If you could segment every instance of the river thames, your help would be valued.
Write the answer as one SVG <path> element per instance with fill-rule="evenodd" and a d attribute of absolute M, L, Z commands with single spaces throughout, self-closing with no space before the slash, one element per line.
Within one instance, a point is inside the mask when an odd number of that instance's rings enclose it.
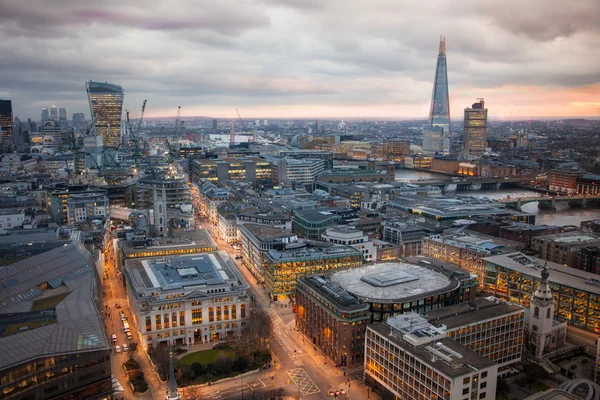
<path fill-rule="evenodd" d="M 579 226 L 581 221 L 600 219 L 600 208 L 571 208 L 565 203 L 557 203 L 557 211 L 547 210 L 539 210 L 537 206 L 539 204 L 534 202 L 526 204 L 522 207 L 523 211 L 529 213 L 536 214 L 536 225 L 554 225 L 559 226 L 574 225 Z M 483 191 L 455 192 L 455 195 L 459 197 L 483 197 L 491 199 L 498 199 L 508 197 L 529 197 L 543 195 L 541 193 L 526 189 L 516 188 L 507 188 L 493 191 L 487 190 Z M 409 181 L 433 179 L 438 179 L 446 177 L 445 175 L 407 169 L 396 169 L 396 181 Z"/>

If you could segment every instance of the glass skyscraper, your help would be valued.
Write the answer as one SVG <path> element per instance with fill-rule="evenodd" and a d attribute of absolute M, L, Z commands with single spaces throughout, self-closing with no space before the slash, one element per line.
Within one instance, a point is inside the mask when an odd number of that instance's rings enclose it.
<path fill-rule="evenodd" d="M 86 86 L 94 128 L 95 135 L 102 136 L 103 140 L 104 146 L 110 148 L 118 148 L 121 136 L 121 121 L 124 95 L 124 91 L 121 86 L 104 82 L 99 82 L 87 81 Z"/>
<path fill-rule="evenodd" d="M 432 98 L 429 121 L 431 127 L 439 127 L 443 129 L 442 135 L 443 137 L 443 147 L 442 151 L 449 154 L 450 146 L 450 123 L 449 100 L 449 96 L 447 72 L 446 54 L 445 37 L 441 37 L 440 42 Z"/>
<path fill-rule="evenodd" d="M 12 152 L 13 148 L 13 121 L 12 104 L 11 100 L 0 100 L 0 130 L 1 134 L 0 149 L 0 153 L 4 154 Z"/>

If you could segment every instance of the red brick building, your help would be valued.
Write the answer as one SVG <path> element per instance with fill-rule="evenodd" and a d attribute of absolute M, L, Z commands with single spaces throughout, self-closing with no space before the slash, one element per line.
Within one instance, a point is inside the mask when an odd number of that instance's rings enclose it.
<path fill-rule="evenodd" d="M 370 321 L 369 305 L 360 301 L 338 286 L 316 275 L 301 277 L 298 281 L 296 288 L 296 327 L 312 341 L 313 345 L 318 348 L 337 365 L 346 366 L 362 365 L 364 356 L 364 337 L 367 325 Z"/>
<path fill-rule="evenodd" d="M 577 193 L 578 185 L 578 178 L 583 177 L 584 171 L 577 169 L 554 169 L 548 172 L 549 190 L 567 194 L 571 195 Z"/>

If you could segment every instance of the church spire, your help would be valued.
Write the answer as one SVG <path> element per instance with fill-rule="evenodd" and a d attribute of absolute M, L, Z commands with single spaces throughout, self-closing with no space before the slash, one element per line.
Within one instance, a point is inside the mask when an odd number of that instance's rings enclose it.
<path fill-rule="evenodd" d="M 177 383 L 175 377 L 173 361 L 173 355 L 171 349 L 169 352 L 169 372 L 168 389 L 167 400 L 179 400 L 181 399 L 180 395 L 178 391 Z"/>
<path fill-rule="evenodd" d="M 549 272 L 547 266 L 547 259 L 541 271 L 541 279 L 540 283 L 538 287 L 535 291 L 533 295 L 533 299 L 531 300 L 543 302 L 548 301 L 554 301 L 548 279 L 549 277 Z"/>

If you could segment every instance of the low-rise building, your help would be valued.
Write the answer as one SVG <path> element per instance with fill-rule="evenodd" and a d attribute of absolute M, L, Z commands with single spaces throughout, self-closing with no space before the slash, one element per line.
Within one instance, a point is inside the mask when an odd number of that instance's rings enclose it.
<path fill-rule="evenodd" d="M 217 246 L 210 236 L 205 230 L 197 230 L 182 233 L 170 238 L 135 238 L 131 240 L 123 240 L 119 241 L 116 253 L 117 261 L 136 258 L 161 257 L 166 257 L 208 252 L 217 251 Z"/>
<path fill-rule="evenodd" d="M 542 236 L 559 233 L 564 231 L 564 227 L 544 225 L 534 225 L 526 223 L 514 222 L 507 225 L 499 226 L 498 231 L 498 235 L 500 238 L 523 243 L 527 249 L 531 248 L 533 237 Z"/>
<path fill-rule="evenodd" d="M 572 231 L 563 233 L 536 237 L 532 239 L 532 250 L 536 251 L 542 259 L 558 263 L 570 267 L 577 268 L 580 250 L 585 247 L 600 245 L 600 238 L 594 234 L 590 233 L 583 233 L 579 231 Z"/>
<path fill-rule="evenodd" d="M 508 373 L 512 367 L 521 362 L 522 353 L 524 344 L 525 322 L 525 308 L 489 297 L 477 299 L 466 303 L 445 307 L 428 312 L 425 316 L 428 322 L 438 327 L 444 326 L 448 337 L 486 357 L 497 363 L 499 374 Z"/>
<path fill-rule="evenodd" d="M 109 212 L 109 200 L 105 194 L 95 193 L 80 193 L 68 198 L 66 202 L 67 206 L 68 224 L 73 225 L 84 221 L 88 221 L 96 219 L 102 220 L 108 216 Z"/>
<path fill-rule="evenodd" d="M 507 242 L 498 239 L 486 238 L 477 235 L 458 233 L 460 234 L 440 235 L 429 236 L 423 239 L 422 250 L 423 255 L 438 259 L 443 262 L 453 264 L 471 273 L 477 275 L 479 289 L 483 289 L 485 273 L 485 263 L 482 258 L 492 255 L 519 250 L 525 246 L 519 246 L 519 243 L 510 243 L 517 246 L 507 247 Z"/>
<path fill-rule="evenodd" d="M 207 181 L 215 183 L 231 180 L 238 181 L 245 181 L 253 183 L 263 180 L 270 180 L 272 176 L 272 166 L 270 162 L 260 158 L 252 157 L 235 157 L 237 158 L 215 159 L 196 159 L 190 160 L 190 178 L 193 183 L 198 184 Z"/>
<path fill-rule="evenodd" d="M 298 236 L 316 240 L 320 240 L 321 236 L 326 230 L 328 228 L 341 222 L 343 218 L 342 214 L 337 213 L 335 209 L 325 208 L 321 208 L 319 209 L 299 210 L 294 212 L 292 220 L 292 229 Z"/>
<path fill-rule="evenodd" d="M 239 334 L 249 314 L 250 299 L 247 293 L 249 286 L 225 252 L 214 252 L 202 254 L 165 258 L 126 260 L 124 270 L 128 297 L 133 317 L 140 330 L 139 339 L 144 348 L 155 348 L 165 341 L 170 346 L 192 345 L 197 342 L 205 343 L 221 339 L 231 338 Z"/>
<path fill-rule="evenodd" d="M 275 300 L 294 294 L 298 279 L 303 276 L 323 273 L 334 270 L 360 266 L 363 262 L 363 254 L 352 247 L 341 245 L 331 245 L 329 246 L 309 246 L 294 250 L 288 249 L 279 251 L 272 249 L 264 254 L 263 273 L 266 288 L 270 297 Z"/>
<path fill-rule="evenodd" d="M 242 262 L 259 282 L 264 282 L 264 278 L 265 254 L 272 249 L 284 250 L 288 248 L 302 247 L 303 243 L 298 241 L 298 236 L 288 231 L 283 231 L 282 229 L 266 225 L 250 223 L 246 223 L 239 226 L 241 248 Z"/>
<path fill-rule="evenodd" d="M 508 301 L 529 307 L 532 294 L 540 281 L 540 266 L 546 263 L 550 273 L 549 284 L 554 296 L 556 318 L 571 325 L 594 332 L 600 333 L 600 282 L 598 275 L 565 266 L 557 263 L 546 261 L 517 252 L 484 258 L 486 265 L 484 291 L 490 295 Z"/>
<path fill-rule="evenodd" d="M 22 227 L 27 220 L 24 211 L 10 210 L 0 210 L 0 231 L 13 229 Z"/>
<path fill-rule="evenodd" d="M 377 249 L 373 242 L 369 240 L 368 236 L 363 234 L 363 232 L 355 228 L 346 226 L 334 226 L 327 229 L 322 235 L 322 240 L 336 244 L 349 245 L 362 252 L 363 256 L 365 262 L 371 262 L 377 260 Z"/>
<path fill-rule="evenodd" d="M 313 184 L 319 175 L 325 171 L 326 165 L 326 161 L 322 159 L 290 159 L 278 157 L 269 157 L 268 160 L 272 163 L 273 173 L 272 179 L 274 184 L 285 185 L 285 184 L 294 182 L 299 185 L 303 185 L 306 187 L 312 188 Z"/>
<path fill-rule="evenodd" d="M 296 328 L 310 339 L 336 365 L 351 367 L 363 363 L 364 353 L 364 336 L 367 324 L 370 322 L 369 305 L 357 299 L 340 287 L 326 280 L 322 276 L 314 275 L 299 278 L 295 295 L 296 317 Z"/>
<path fill-rule="evenodd" d="M 408 257 L 399 261 L 368 265 L 355 268 L 331 272 L 327 279 L 349 292 L 350 294 L 368 304 L 371 315 L 371 321 L 384 321 L 391 316 L 414 312 L 422 313 L 451 305 L 470 301 L 475 299 L 477 284 L 476 276 L 449 265 L 440 263 L 433 259 L 425 257 Z"/>
<path fill-rule="evenodd" d="M 210 182 L 206 182 L 197 188 L 200 196 L 200 213 L 212 223 L 216 225 L 218 222 L 218 208 L 230 201 L 232 197 L 229 191 L 221 188 Z"/>
<path fill-rule="evenodd" d="M 577 180 L 584 175 L 584 171 L 578 168 L 556 168 L 547 173 L 549 184 L 549 190 L 569 195 L 576 194 L 578 187 Z"/>
<path fill-rule="evenodd" d="M 600 246 L 585 246 L 579 251 L 576 268 L 589 272 L 597 274 L 600 274 Z"/>
<path fill-rule="evenodd" d="M 365 379 L 367 384 L 384 390 L 395 398 L 410 399 L 473 399 L 492 400 L 496 398 L 496 385 L 499 367 L 491 360 L 448 337 L 445 330 L 429 324 L 426 319 L 413 313 L 389 318 L 386 323 L 378 323 L 367 326 L 365 350 Z"/>

